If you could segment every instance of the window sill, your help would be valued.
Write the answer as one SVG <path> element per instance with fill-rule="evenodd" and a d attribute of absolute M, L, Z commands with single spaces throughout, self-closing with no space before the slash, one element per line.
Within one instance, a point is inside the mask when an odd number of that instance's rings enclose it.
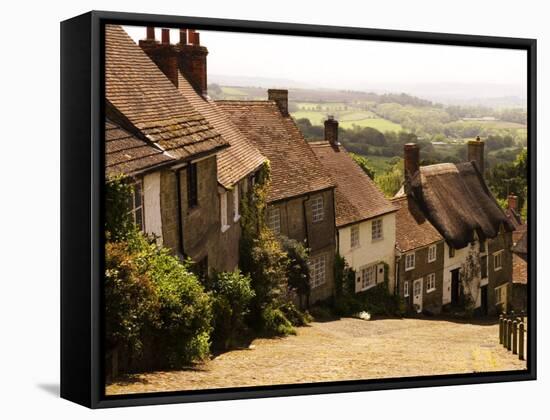
<path fill-rule="evenodd" d="M 437 259 L 432 259 L 434 260 L 428 260 L 428 263 L 431 263 L 436 262 Z"/>
<path fill-rule="evenodd" d="M 405 268 L 406 273 L 407 271 L 411 271 L 415 269 L 414 265 L 413 267 Z"/>
<path fill-rule="evenodd" d="M 378 242 L 383 241 L 384 238 L 382 236 L 381 238 L 371 239 L 371 242 L 374 243 Z"/>
<path fill-rule="evenodd" d="M 239 221 L 241 217 L 240 213 L 238 216 L 237 214 L 237 216 L 233 218 L 233 220 L 235 223 Z"/>
<path fill-rule="evenodd" d="M 361 287 L 358 291 L 357 293 L 363 292 L 368 290 L 376 286 L 376 283 L 369 285 L 365 287 Z"/>
<path fill-rule="evenodd" d="M 497 272 L 502 270 L 502 267 L 498 267 L 500 268 L 494 268 L 494 272 Z"/>
<path fill-rule="evenodd" d="M 435 291 L 437 289 L 433 288 L 431 289 L 427 289 L 426 293 L 431 293 Z"/>
<path fill-rule="evenodd" d="M 230 225 L 225 225 L 221 227 L 221 232 L 224 233 L 230 228 Z"/>

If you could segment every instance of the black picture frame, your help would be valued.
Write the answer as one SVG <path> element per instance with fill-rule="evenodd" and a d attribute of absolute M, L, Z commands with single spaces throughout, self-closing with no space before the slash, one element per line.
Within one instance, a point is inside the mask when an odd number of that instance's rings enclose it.
<path fill-rule="evenodd" d="M 536 151 L 536 40 L 498 37 L 298 24 L 97 11 L 93 11 L 61 22 L 61 397 L 91 408 L 99 408 L 174 403 L 362 391 L 530 380 L 536 379 Z M 102 321 L 101 281 L 103 270 L 103 246 L 104 130 L 103 117 L 104 73 L 104 26 L 108 23 L 127 25 L 174 27 L 191 27 L 208 30 L 399 42 L 525 50 L 527 54 L 528 90 L 527 102 L 528 118 L 528 217 L 529 221 L 528 308 L 529 324 L 527 370 L 491 373 L 482 373 L 305 384 L 285 385 L 113 396 L 105 396 L 101 325 Z"/>

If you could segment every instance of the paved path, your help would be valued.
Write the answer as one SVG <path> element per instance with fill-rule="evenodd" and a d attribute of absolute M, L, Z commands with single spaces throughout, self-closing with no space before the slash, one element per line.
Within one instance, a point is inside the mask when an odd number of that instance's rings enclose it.
<path fill-rule="evenodd" d="M 461 373 L 526 369 L 526 364 L 498 345 L 498 325 L 482 325 L 431 319 L 392 319 L 365 321 L 357 319 L 345 318 L 339 320 L 313 324 L 298 329 L 297 335 L 278 339 L 256 339 L 249 349 L 231 351 L 223 354 L 192 370 L 156 372 L 132 376 L 129 380 L 111 384 L 107 388 L 107 394 L 182 390 L 328 381 Z"/>

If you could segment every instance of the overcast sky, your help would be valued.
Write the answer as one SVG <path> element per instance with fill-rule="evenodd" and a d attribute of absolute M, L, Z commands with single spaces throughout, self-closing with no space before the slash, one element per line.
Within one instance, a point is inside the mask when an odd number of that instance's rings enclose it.
<path fill-rule="evenodd" d="M 526 93 L 527 68 L 526 51 L 479 48 L 334 39 L 205 31 L 201 31 L 201 44 L 209 48 L 208 71 L 210 79 L 220 76 L 258 77 L 291 80 L 312 87 L 319 87 L 363 90 L 368 88 L 391 89 L 402 86 L 445 84 L 458 84 L 466 86 L 467 90 L 478 91 L 480 85 L 496 88 L 491 90 L 504 96 L 518 92 L 522 96 Z M 146 28 L 124 27 L 135 41 L 144 38 Z M 179 39 L 178 30 L 171 30 L 171 40 L 176 43 Z M 160 29 L 157 29 L 157 39 L 160 39 Z"/>

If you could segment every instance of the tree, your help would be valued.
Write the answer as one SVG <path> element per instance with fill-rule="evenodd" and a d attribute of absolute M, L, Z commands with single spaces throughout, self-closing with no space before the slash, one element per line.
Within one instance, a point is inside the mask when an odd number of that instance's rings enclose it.
<path fill-rule="evenodd" d="M 293 239 L 290 239 L 283 235 L 280 239 L 284 250 L 287 254 L 288 260 L 287 272 L 288 286 L 291 290 L 295 290 L 299 297 L 300 301 L 300 309 L 309 306 L 310 280 L 310 274 L 308 262 L 309 254 L 309 250 L 301 243 Z"/>
<path fill-rule="evenodd" d="M 374 180 L 375 176 L 375 171 L 370 167 L 370 163 L 366 157 L 353 153 L 349 153 L 352 158 L 370 178 Z"/>

